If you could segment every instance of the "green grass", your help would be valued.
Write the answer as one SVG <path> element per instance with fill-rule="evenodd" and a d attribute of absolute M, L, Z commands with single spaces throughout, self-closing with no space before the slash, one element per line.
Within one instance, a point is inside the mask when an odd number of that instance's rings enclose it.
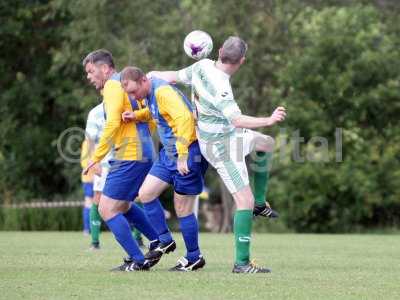
<path fill-rule="evenodd" d="M 183 252 L 183 245 L 179 234 L 175 234 L 178 242 L 178 249 L 173 253 L 166 256 L 151 272 L 129 273 L 109 273 L 108 269 L 120 263 L 123 254 L 109 233 L 101 234 L 103 249 L 97 252 L 86 251 L 89 239 L 80 233 L 66 232 L 0 232 L 0 299 L 150 299 L 241 299 L 400 299 L 400 240 L 398 235 L 317 235 L 283 234 L 256 234 L 253 238 L 253 255 L 259 263 L 272 268 L 273 274 L 254 274 L 240 275 L 231 273 L 233 254 L 233 240 L 231 235 L 201 234 L 201 243 L 207 263 L 205 270 L 193 273 L 177 274 L 166 271 Z"/>

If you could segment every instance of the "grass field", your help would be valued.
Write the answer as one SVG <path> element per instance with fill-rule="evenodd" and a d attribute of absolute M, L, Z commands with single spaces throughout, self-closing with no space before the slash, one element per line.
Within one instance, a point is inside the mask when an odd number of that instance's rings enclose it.
<path fill-rule="evenodd" d="M 336 235 L 262 234 L 254 235 L 253 257 L 261 264 L 271 267 L 273 274 L 231 274 L 233 254 L 231 235 L 201 234 L 201 243 L 207 263 L 205 270 L 193 273 L 172 273 L 167 271 L 183 252 L 183 245 L 179 234 L 175 234 L 178 244 L 178 250 L 167 256 L 150 272 L 128 273 L 110 273 L 108 269 L 119 264 L 123 254 L 109 233 L 102 234 L 103 249 L 96 252 L 87 251 L 88 239 L 80 233 L 68 232 L 0 232 L 0 299 L 150 299 L 241 299 L 400 299 L 400 239 L 398 235 Z"/>

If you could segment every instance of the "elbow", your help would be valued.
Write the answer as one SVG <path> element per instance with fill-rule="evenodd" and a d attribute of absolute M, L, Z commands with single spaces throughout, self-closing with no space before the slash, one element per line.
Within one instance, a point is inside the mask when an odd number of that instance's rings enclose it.
<path fill-rule="evenodd" d="M 240 116 L 239 116 L 237 117 L 236 117 L 231 120 L 231 124 L 236 128 L 240 128 L 243 127 L 242 124 Z"/>

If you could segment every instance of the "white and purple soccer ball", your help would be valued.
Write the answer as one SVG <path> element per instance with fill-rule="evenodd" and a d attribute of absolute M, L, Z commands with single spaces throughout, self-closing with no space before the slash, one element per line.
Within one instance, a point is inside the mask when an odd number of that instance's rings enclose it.
<path fill-rule="evenodd" d="M 199 60 L 207 57 L 211 53 L 213 46 L 213 42 L 211 37 L 207 32 L 196 30 L 191 32 L 185 37 L 184 42 L 184 50 L 187 55 L 195 60 Z"/>

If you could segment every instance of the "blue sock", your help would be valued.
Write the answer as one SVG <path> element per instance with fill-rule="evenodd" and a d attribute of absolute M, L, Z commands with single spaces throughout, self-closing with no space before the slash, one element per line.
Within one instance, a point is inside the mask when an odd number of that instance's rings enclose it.
<path fill-rule="evenodd" d="M 144 203 L 143 206 L 146 213 L 151 223 L 156 231 L 158 235 L 158 239 L 163 243 L 167 243 L 172 241 L 172 236 L 167 225 L 165 217 L 164 210 L 158 198 L 157 198 L 152 201 L 148 203 Z"/>
<path fill-rule="evenodd" d="M 90 232 L 90 208 L 86 207 L 84 207 L 82 212 L 83 218 L 83 230 L 87 232 Z"/>
<path fill-rule="evenodd" d="M 198 224 L 197 220 L 194 214 L 192 214 L 185 217 L 178 218 L 180 227 L 184 241 L 186 246 L 187 252 L 186 258 L 187 258 L 189 262 L 194 262 L 199 258 L 200 252 L 198 242 L 198 235 L 199 231 Z"/>
<path fill-rule="evenodd" d="M 137 244 L 137 243 L 133 238 L 129 224 L 126 218 L 122 214 L 118 214 L 106 222 L 109 228 L 113 233 L 115 237 L 118 242 L 127 253 L 135 262 L 142 263 L 144 262 L 145 258 Z"/>
<path fill-rule="evenodd" d="M 142 208 L 137 205 L 136 203 L 132 203 L 132 205 L 130 209 L 124 214 L 125 217 L 128 221 L 130 223 L 144 235 L 149 241 L 158 240 L 158 235 L 156 231 L 150 222 L 148 217 Z"/>

